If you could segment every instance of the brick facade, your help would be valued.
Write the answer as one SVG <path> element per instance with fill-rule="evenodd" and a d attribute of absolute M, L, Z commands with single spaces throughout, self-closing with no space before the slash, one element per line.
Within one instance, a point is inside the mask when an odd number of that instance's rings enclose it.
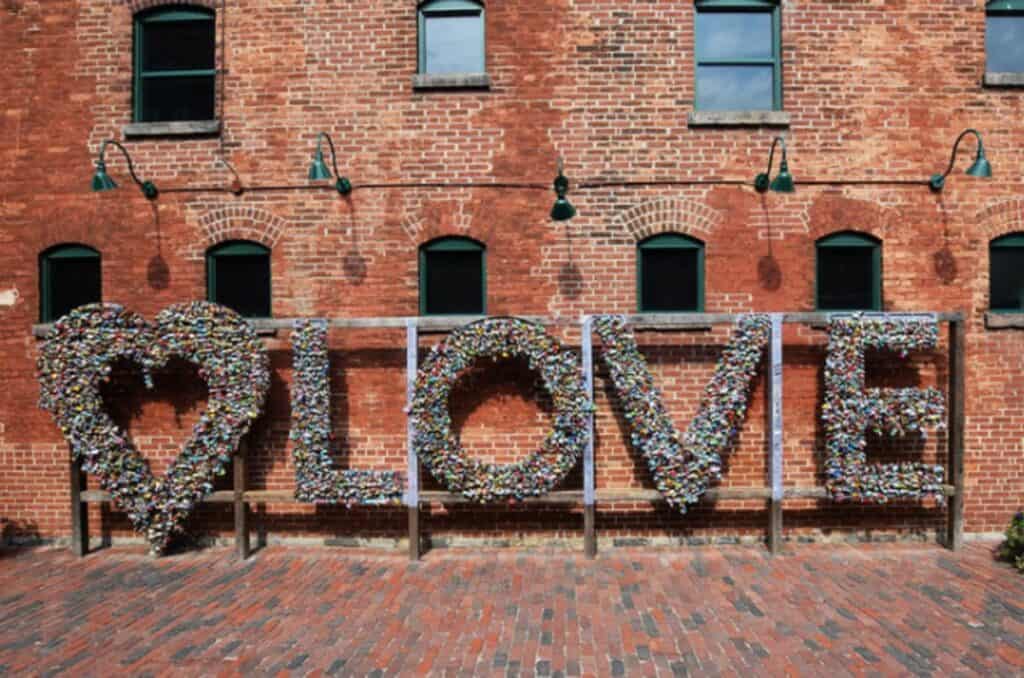
<path fill-rule="evenodd" d="M 1024 203 L 1018 194 L 1024 161 L 1024 90 L 984 87 L 984 2 L 953 1 L 782 2 L 783 82 L 790 166 L 798 184 L 795 194 L 756 193 L 749 184 L 765 165 L 774 127 L 688 127 L 694 83 L 692 2 L 586 0 L 505 0 L 486 3 L 489 91 L 416 91 L 416 3 L 412 0 L 221 0 L 199 3 L 217 10 L 219 136 L 123 139 L 122 128 L 131 121 L 132 13 L 153 1 L 1 0 L 0 9 L 1 86 L 6 95 L 0 110 L 0 291 L 17 291 L 1 309 L 0 510 L 7 538 L 68 536 L 67 448 L 48 414 L 37 408 L 37 254 L 58 243 L 84 243 L 102 252 L 103 297 L 150 316 L 173 302 L 205 297 L 204 250 L 234 237 L 271 247 L 274 316 L 415 316 L 418 307 L 417 248 L 438 235 L 466 235 L 486 244 L 489 314 L 566 316 L 636 310 L 636 242 L 652 234 L 678 231 L 706 243 L 706 310 L 724 312 L 813 310 L 815 239 L 853 229 L 883 240 L 883 308 L 893 311 L 962 310 L 967 313 L 966 532 L 1001 531 L 1024 494 L 1024 333 L 986 328 L 989 240 L 1024 229 Z M 338 463 L 354 467 L 404 469 L 404 334 L 392 330 L 331 332 Z M 452 403 L 465 447 L 481 458 L 509 461 L 542 440 L 551 414 L 525 366 L 512 364 L 467 381 Z M 786 485 L 822 484 L 821 387 L 825 334 L 792 326 L 786 333 Z M 128 374 L 111 386 L 111 404 L 160 473 L 204 405 L 196 375 L 162 374 L 152 395 Z M 719 501 L 680 517 L 644 505 L 603 507 L 597 520 L 603 535 L 625 539 L 759 535 L 766 520 L 762 501 Z M 710 332 L 644 333 L 642 343 L 679 428 L 686 427 L 727 335 L 722 327 Z M 864 507 L 795 500 L 786 504 L 787 535 L 927 534 L 943 522 L 943 512 L 928 502 Z M 428 524 L 436 539 L 578 540 L 580 517 L 566 510 L 434 508 Z M 275 372 L 267 413 L 252 436 L 251 488 L 288 489 L 294 485 L 288 443 L 290 352 L 286 331 L 265 339 Z M 275 535 L 397 539 L 405 528 L 400 510 L 260 507 L 258 521 Z M 358 188 L 372 183 L 525 182 L 549 185 L 560 154 L 573 181 L 742 180 L 749 185 L 627 186 L 572 191 L 579 215 L 569 223 L 550 222 L 551 191 L 492 188 Z M 604 374 L 598 374 L 597 487 L 648 486 L 644 463 L 632 449 Z M 766 481 L 763 375 L 739 442 L 727 460 L 723 485 L 762 486 Z M 966 126 L 980 129 L 996 176 L 987 182 L 962 175 L 975 145 L 967 142 L 942 194 L 920 185 L 857 184 L 850 179 L 924 179 L 945 168 L 954 137 Z M 260 189 L 303 184 L 319 130 L 334 136 L 340 169 L 358 186 L 348 198 L 329 191 Z M 122 188 L 95 195 L 87 185 L 98 146 L 107 137 L 125 142 L 141 175 L 163 191 L 152 204 L 132 185 L 120 155 L 108 153 L 108 169 Z M 945 380 L 944 344 L 935 354 L 871 364 L 876 384 L 931 385 Z M 920 441 L 880 445 L 872 458 L 939 460 L 946 446 L 942 434 Z M 197 532 L 220 533 L 231 525 L 228 511 L 204 507 L 193 522 Z M 103 509 L 104 531 L 129 533 L 118 513 Z M 956 271 L 936 271 L 935 254 L 949 249 Z M 235 195 L 226 161 L 236 170 L 245 190 Z"/>

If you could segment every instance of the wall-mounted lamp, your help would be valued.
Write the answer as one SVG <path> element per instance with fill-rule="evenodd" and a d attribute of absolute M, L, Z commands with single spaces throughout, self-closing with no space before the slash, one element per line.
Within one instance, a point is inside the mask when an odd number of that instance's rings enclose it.
<path fill-rule="evenodd" d="M 953 169 L 959 144 L 966 135 L 973 134 L 977 140 L 977 148 L 975 161 L 966 171 L 967 175 L 979 178 L 988 178 L 992 176 L 990 164 L 985 156 L 981 134 L 973 129 L 969 128 L 960 133 L 955 142 L 948 167 L 943 174 L 934 174 L 929 181 L 929 185 L 932 191 L 939 192 L 943 190 L 946 178 Z"/>
<path fill-rule="evenodd" d="M 325 132 L 320 132 L 317 139 L 317 145 L 314 158 L 309 170 L 308 177 L 311 181 L 330 179 L 332 175 L 325 163 L 322 151 L 322 140 L 326 139 L 330 149 L 334 174 L 337 178 L 335 187 L 339 194 L 344 196 L 350 194 L 352 190 L 352 185 L 348 178 L 340 175 L 337 168 L 335 147 L 329 134 Z"/>
<path fill-rule="evenodd" d="M 101 192 L 116 189 L 118 184 L 106 173 L 105 159 L 105 151 L 108 145 L 116 146 L 126 158 L 131 178 L 140 188 L 146 198 L 152 200 L 158 196 L 157 187 L 152 182 L 140 180 L 135 172 L 131 158 L 126 149 L 119 143 L 113 140 L 104 140 L 101 145 L 96 163 L 96 171 L 92 180 L 92 191 Z"/>
<path fill-rule="evenodd" d="M 769 157 L 769 162 L 767 171 L 756 176 L 754 182 L 754 186 L 757 191 L 762 193 L 770 189 L 774 192 L 787 193 L 794 193 L 794 180 L 789 171 L 787 159 L 787 151 L 784 138 L 780 136 L 773 139 Z M 779 173 L 772 181 L 770 177 L 776 144 L 782 144 L 782 156 Z"/>
<path fill-rule="evenodd" d="M 563 162 L 561 156 L 558 159 L 558 174 L 554 180 L 553 187 L 557 197 L 551 211 L 551 218 L 555 221 L 565 221 L 573 218 L 576 214 L 576 210 L 566 197 L 569 187 L 569 179 L 563 175 Z"/>

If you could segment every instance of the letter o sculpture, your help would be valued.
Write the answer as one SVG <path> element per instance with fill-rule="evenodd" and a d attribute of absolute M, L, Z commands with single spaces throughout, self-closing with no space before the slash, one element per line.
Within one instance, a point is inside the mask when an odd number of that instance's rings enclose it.
<path fill-rule="evenodd" d="M 487 318 L 459 328 L 434 347 L 418 371 L 410 414 L 414 428 L 414 447 L 417 455 L 435 478 L 449 490 L 481 503 L 504 500 L 515 500 L 546 494 L 562 480 L 577 463 L 586 444 L 591 403 L 586 393 L 576 353 L 566 349 L 540 325 L 514 318 Z M 467 457 L 452 429 L 449 400 L 452 389 L 462 374 L 478 360 L 486 357 L 497 359 L 525 356 L 531 370 L 538 372 L 555 408 L 554 427 L 540 448 L 515 464 L 484 463 Z"/>

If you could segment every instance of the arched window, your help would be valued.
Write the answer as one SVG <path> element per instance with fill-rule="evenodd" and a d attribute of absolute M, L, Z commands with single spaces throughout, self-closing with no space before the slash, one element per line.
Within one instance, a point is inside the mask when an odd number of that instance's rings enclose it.
<path fill-rule="evenodd" d="M 101 301 L 101 257 L 98 251 L 88 246 L 76 244 L 66 244 L 53 247 L 39 255 L 40 307 L 40 322 L 51 322 L 65 315 L 78 306 Z"/>
<path fill-rule="evenodd" d="M 1024 233 L 1015 233 L 992 240 L 989 247 L 990 261 L 990 309 L 997 311 L 1024 312 Z"/>
<path fill-rule="evenodd" d="M 697 0 L 695 7 L 695 52 L 696 58 L 695 111 L 711 111 L 782 110 L 780 14 L 779 3 L 773 0 Z"/>
<path fill-rule="evenodd" d="M 422 74 L 482 74 L 486 72 L 485 61 L 485 25 L 483 4 L 472 0 L 428 0 L 420 4 L 418 11 L 419 63 L 418 72 Z"/>
<path fill-rule="evenodd" d="M 214 119 L 215 85 L 215 13 L 207 8 L 177 5 L 171 5 L 137 13 L 134 24 L 134 118 L 135 122 L 208 121 Z"/>
<path fill-rule="evenodd" d="M 261 244 L 249 241 L 229 241 L 210 248 L 206 256 L 207 278 L 207 300 L 229 307 L 245 317 L 271 317 L 271 275 L 270 250 Z"/>
<path fill-rule="evenodd" d="M 486 266 L 484 245 L 474 240 L 463 237 L 444 237 L 422 245 L 419 254 L 420 315 L 486 314 Z"/>
<path fill-rule="evenodd" d="M 673 312 L 702 311 L 704 307 L 704 244 L 698 240 L 681 234 L 667 233 L 648 238 L 638 244 L 637 253 L 637 286 L 638 308 L 640 312 Z"/>
<path fill-rule="evenodd" d="M 1024 74 L 1024 0 L 992 0 L 986 4 L 986 74 Z"/>
<path fill-rule="evenodd" d="M 881 310 L 881 241 L 863 234 L 852 232 L 842 232 L 823 237 L 816 242 L 816 308 L 820 310 L 850 311 L 855 310 Z"/>

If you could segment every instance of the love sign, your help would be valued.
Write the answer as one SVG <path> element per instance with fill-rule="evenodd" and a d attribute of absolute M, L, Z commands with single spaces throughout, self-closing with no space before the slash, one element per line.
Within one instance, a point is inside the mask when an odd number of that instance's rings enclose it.
<path fill-rule="evenodd" d="M 165 308 L 153 324 L 115 304 L 83 306 L 57 321 L 40 354 L 41 406 L 51 411 L 70 445 L 73 457 L 81 460 L 159 553 L 196 505 L 211 492 L 242 437 L 261 413 L 270 381 L 267 355 L 248 323 L 232 311 L 205 301 Z M 539 325 L 516 318 L 487 318 L 458 328 L 434 347 L 419 366 L 409 413 L 414 454 L 444 487 L 475 501 L 517 500 L 550 492 L 574 468 L 587 444 L 592 407 L 577 358 Z M 722 460 L 745 421 L 751 388 L 772 330 L 769 315 L 741 316 L 703 394 L 695 419 L 683 433 L 676 430 L 633 334 L 621 316 L 595 315 L 593 326 L 603 345 L 601 356 L 624 411 L 632 445 L 643 454 L 658 489 L 672 506 L 683 513 L 721 476 Z M 827 486 L 834 499 L 883 502 L 892 497 L 941 496 L 942 467 L 921 464 L 866 465 L 866 434 L 870 428 L 894 436 L 942 425 L 944 401 L 936 389 L 865 389 L 864 352 L 869 349 L 908 351 L 935 348 L 938 330 L 935 320 L 852 317 L 832 320 L 826 365 L 826 400 L 822 409 L 827 436 L 826 464 Z M 403 495 L 402 472 L 335 468 L 332 458 L 326 321 L 299 321 L 292 333 L 294 376 L 290 435 L 296 475 L 296 497 L 303 502 L 341 504 L 399 504 Z M 486 464 L 466 457 L 452 428 L 448 399 L 457 380 L 479 360 L 525 357 L 553 399 L 555 413 L 552 429 L 540 448 L 516 464 Z M 209 405 L 164 479 L 153 478 L 146 461 L 104 410 L 99 390 L 117 360 L 127 360 L 140 368 L 147 386 L 152 386 L 151 372 L 178 356 L 197 366 L 209 389 Z"/>

